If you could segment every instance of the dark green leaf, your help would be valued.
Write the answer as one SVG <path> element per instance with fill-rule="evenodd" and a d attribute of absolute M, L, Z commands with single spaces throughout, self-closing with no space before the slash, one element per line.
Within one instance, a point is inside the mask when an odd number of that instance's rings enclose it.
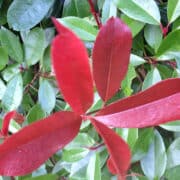
<path fill-rule="evenodd" d="M 27 30 L 33 27 L 41 21 L 45 16 L 48 12 L 49 10 L 52 6 L 54 2 L 54 0 L 35 0 L 37 1 L 31 0 L 24 1 L 20 0 L 14 0 L 8 10 L 7 17 L 9 25 L 12 26 L 13 29 L 18 31 L 22 31 Z"/>
<path fill-rule="evenodd" d="M 161 136 L 158 132 L 159 131 L 155 131 L 155 134 L 154 139 L 151 145 L 147 154 L 140 162 L 141 162 L 141 166 L 144 173 L 149 179 L 160 179 L 160 178 L 164 173 L 166 168 L 167 160 L 166 151 L 165 146 L 163 140 Z"/>
<path fill-rule="evenodd" d="M 174 31 L 168 34 L 168 35 L 162 42 L 160 46 L 157 51 L 157 54 L 156 55 L 159 60 L 167 60 L 172 59 L 179 56 L 180 46 L 179 42 L 180 40 L 180 29 L 178 29 Z"/>
<path fill-rule="evenodd" d="M 143 22 L 151 24 L 158 25 L 160 24 L 160 15 L 159 10 L 154 0 L 150 0 L 146 1 L 142 0 L 126 0 L 126 3 L 123 2 L 125 1 L 119 0 L 114 0 L 117 5 L 117 6 L 123 13 L 132 18 L 140 21 Z"/>
<path fill-rule="evenodd" d="M 10 80 L 7 86 L 7 88 L 2 99 L 2 104 L 4 109 L 7 111 L 15 110 L 20 104 L 22 99 L 23 93 L 23 89 L 22 78 L 20 74 L 17 74 L 14 78 Z"/>
<path fill-rule="evenodd" d="M 27 63 L 28 66 L 34 65 L 35 64 L 42 58 L 45 47 L 45 43 L 46 43 L 44 31 L 40 28 L 36 28 L 32 30 L 28 33 L 28 34 L 25 39 L 24 45 L 25 53 L 25 59 Z"/>
<path fill-rule="evenodd" d="M 157 68 L 154 68 L 150 71 L 149 71 L 145 78 L 143 83 L 142 90 L 144 90 L 155 84 L 160 81 L 161 81 L 161 77 L 159 72 Z"/>
<path fill-rule="evenodd" d="M 93 26 L 93 25 L 89 23 L 89 22 L 84 19 L 83 19 L 76 17 L 67 17 L 63 18 L 57 20 L 62 23 L 65 26 L 71 29 L 75 32 L 77 36 L 79 36 L 82 40 L 89 41 L 94 41 L 96 37 L 97 33 L 97 31 Z"/>
<path fill-rule="evenodd" d="M 46 113 L 44 112 L 39 104 L 37 104 L 33 106 L 29 111 L 27 115 L 27 120 L 30 124 L 31 123 L 37 120 L 44 118 L 46 115 Z"/>
<path fill-rule="evenodd" d="M 172 143 L 168 149 L 167 154 L 167 166 L 168 170 L 170 168 L 172 168 L 176 166 L 180 165 L 180 137 L 178 138 Z"/>
<path fill-rule="evenodd" d="M 53 109 L 55 107 L 56 95 L 54 90 L 52 86 L 49 82 L 50 81 L 44 80 L 43 80 L 40 85 L 40 87 L 38 93 L 38 100 L 42 108 L 46 113 L 50 114 L 50 113 Z"/>
<path fill-rule="evenodd" d="M 17 37 L 14 33 L 7 29 L 4 28 L 0 30 L 0 38 L 2 46 L 5 48 L 10 57 L 14 60 L 18 62 L 22 62 L 23 60 L 23 52 L 21 44 L 18 35 Z"/>
<path fill-rule="evenodd" d="M 8 62 L 8 55 L 6 50 L 2 47 L 0 47 L 0 70 L 1 70 L 5 67 Z"/>
<path fill-rule="evenodd" d="M 65 0 L 64 5 L 63 12 L 63 16 L 71 16 L 86 17 L 90 15 L 90 8 L 88 3 L 87 0 Z"/>
<path fill-rule="evenodd" d="M 101 175 L 100 160 L 99 155 L 98 153 L 94 153 L 94 154 L 91 158 L 88 165 L 87 170 L 87 180 L 101 180 Z"/>
<path fill-rule="evenodd" d="M 148 151 L 150 145 L 153 139 L 153 129 L 151 128 L 147 128 L 149 129 L 142 129 L 139 134 L 139 136 L 134 146 L 132 151 L 133 155 L 132 158 L 132 162 L 135 162 L 141 159 L 145 156 Z"/>
<path fill-rule="evenodd" d="M 168 0 L 167 13 L 169 23 L 171 23 L 177 19 L 179 16 L 180 18 L 180 1 L 178 0 Z"/>

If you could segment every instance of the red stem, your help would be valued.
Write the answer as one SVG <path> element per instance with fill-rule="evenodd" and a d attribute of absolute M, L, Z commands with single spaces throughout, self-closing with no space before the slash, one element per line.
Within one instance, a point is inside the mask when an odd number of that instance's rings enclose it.
<path fill-rule="evenodd" d="M 100 18 L 98 14 L 95 10 L 94 5 L 92 1 L 93 0 L 88 0 L 90 6 L 90 10 L 95 19 L 99 29 L 101 28 L 102 24 Z"/>

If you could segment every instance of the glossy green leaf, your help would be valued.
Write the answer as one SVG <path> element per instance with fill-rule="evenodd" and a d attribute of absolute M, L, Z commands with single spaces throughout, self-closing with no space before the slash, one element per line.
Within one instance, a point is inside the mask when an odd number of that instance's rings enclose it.
<path fill-rule="evenodd" d="M 161 77 L 159 72 L 157 68 L 153 68 L 152 70 L 148 72 L 145 78 L 143 83 L 142 90 L 144 90 L 157 83 L 161 81 Z"/>
<path fill-rule="evenodd" d="M 41 107 L 40 104 L 37 104 L 33 106 L 29 111 L 26 118 L 29 124 L 30 123 L 31 123 L 37 120 L 45 118 L 46 114 Z"/>
<path fill-rule="evenodd" d="M 28 66 L 34 65 L 35 64 L 42 58 L 45 47 L 45 43 L 46 43 L 44 31 L 40 28 L 36 28 L 32 30 L 28 33 L 28 34 L 25 39 L 24 45 L 25 55 L 25 59 Z"/>
<path fill-rule="evenodd" d="M 63 10 L 63 16 L 71 16 L 86 17 L 90 15 L 90 8 L 88 3 L 87 0 L 65 0 Z"/>
<path fill-rule="evenodd" d="M 6 50 L 9 56 L 14 60 L 18 62 L 22 62 L 23 60 L 23 52 L 21 44 L 18 36 L 17 36 L 12 32 L 9 30 L 4 28 L 0 30 L 0 40 L 2 45 Z"/>
<path fill-rule="evenodd" d="M 168 0 L 167 13 L 169 23 L 171 23 L 177 19 L 179 16 L 180 18 L 180 1 L 178 0 Z"/>
<path fill-rule="evenodd" d="M 147 62 L 141 57 L 134 54 L 131 54 L 130 57 L 130 63 L 134 66 L 138 66 L 145 63 Z"/>
<path fill-rule="evenodd" d="M 20 104 L 22 99 L 23 93 L 23 85 L 22 78 L 20 74 L 17 75 L 12 79 L 8 82 L 7 87 L 7 88 L 2 99 L 2 103 L 3 107 L 6 111 L 10 111 L 16 109 Z"/>
<path fill-rule="evenodd" d="M 135 162 L 140 160 L 145 156 L 148 151 L 150 144 L 152 143 L 154 134 L 153 133 L 153 129 L 151 128 L 148 128 L 140 130 L 137 141 L 136 142 L 134 146 L 132 151 L 133 155 L 132 158 L 132 162 Z"/>
<path fill-rule="evenodd" d="M 129 17 L 124 14 L 123 15 L 122 13 L 121 18 L 129 27 L 131 30 L 133 38 L 134 37 L 142 30 L 145 24 L 144 23 L 133 19 Z"/>
<path fill-rule="evenodd" d="M 120 128 L 116 129 L 116 132 L 127 142 L 131 149 L 133 149 L 133 147 L 135 143 L 138 138 L 138 129 L 136 128 L 130 128 L 132 129 L 124 128 Z"/>
<path fill-rule="evenodd" d="M 0 70 L 1 70 L 5 67 L 8 62 L 8 55 L 6 50 L 2 47 L 0 47 Z"/>
<path fill-rule="evenodd" d="M 117 13 L 117 9 L 113 1 L 111 0 L 105 0 L 104 5 L 103 3 L 102 14 L 102 22 L 104 23 L 110 18 L 113 16 L 114 17 L 116 17 Z"/>
<path fill-rule="evenodd" d="M 167 60 L 172 59 L 179 56 L 180 46 L 179 42 L 180 40 L 180 29 L 178 29 L 168 34 L 168 36 L 164 39 L 163 40 L 160 46 L 157 51 L 156 57 L 160 60 Z"/>
<path fill-rule="evenodd" d="M 40 87 L 38 93 L 38 100 L 43 110 L 49 114 L 50 114 L 50 113 L 53 109 L 55 106 L 56 99 L 56 95 L 54 90 L 52 86 L 49 82 L 50 81 L 44 80 L 43 80 L 40 85 Z"/>
<path fill-rule="evenodd" d="M 3 81 L 0 79 L 0 100 L 1 100 L 6 90 L 6 87 Z"/>
<path fill-rule="evenodd" d="M 156 51 L 160 45 L 163 37 L 162 32 L 160 28 L 160 26 L 151 25 L 147 25 L 144 30 L 144 34 L 146 42 Z"/>
<path fill-rule="evenodd" d="M 158 131 L 153 132 L 155 133 L 154 139 L 150 147 L 148 152 L 144 158 L 140 161 L 142 169 L 145 175 L 150 179 L 160 179 L 160 178 L 164 173 L 166 168 L 167 160 L 166 151 L 165 146 L 163 140 L 161 136 L 158 132 Z"/>
<path fill-rule="evenodd" d="M 94 153 L 94 154 L 91 158 L 88 165 L 87 170 L 87 180 L 101 180 L 101 175 L 100 160 L 99 155 L 98 153 Z"/>
<path fill-rule="evenodd" d="M 170 168 L 172 168 L 176 166 L 180 165 L 180 137 L 178 138 L 174 141 L 173 142 L 170 146 L 167 151 L 167 166 L 168 170 Z"/>
<path fill-rule="evenodd" d="M 146 23 L 150 24 L 159 25 L 160 23 L 160 15 L 159 10 L 155 1 L 153 0 L 126 0 L 126 2 L 125 4 L 123 0 L 114 0 L 117 5 L 117 6 L 123 13 L 132 18 L 140 21 Z"/>
<path fill-rule="evenodd" d="M 26 178 L 23 180 L 57 180 L 58 176 L 54 174 L 48 174 L 44 175 L 35 177 Z"/>
<path fill-rule="evenodd" d="M 11 79 L 20 72 L 20 68 L 19 70 L 20 64 L 13 64 L 11 65 L 10 65 L 5 69 L 4 70 L 2 73 L 3 78 L 5 81 L 9 81 Z"/>
<path fill-rule="evenodd" d="M 66 162 L 72 162 L 70 163 L 78 161 L 84 158 L 89 152 L 89 150 L 84 148 L 79 148 L 81 147 L 67 150 L 66 149 L 63 151 L 62 160 Z"/>
<path fill-rule="evenodd" d="M 54 2 L 54 0 L 35 0 L 37 1 L 31 0 L 26 1 L 18 0 L 14 0 L 8 10 L 7 17 L 9 25 L 12 26 L 13 29 L 18 31 L 22 31 L 27 30 L 33 27 L 41 21 L 45 16 L 48 12 L 49 10 L 52 6 Z"/>
<path fill-rule="evenodd" d="M 177 166 L 173 168 L 167 170 L 165 174 L 166 179 L 171 180 L 179 180 L 180 164 L 179 166 Z"/>
<path fill-rule="evenodd" d="M 83 40 L 86 41 L 94 41 L 96 37 L 97 33 L 97 30 L 87 21 L 83 19 L 76 17 L 67 17 L 63 18 L 57 20 L 62 23 L 65 26 L 69 28 L 78 36 Z"/>
<path fill-rule="evenodd" d="M 124 96 L 130 96 L 133 92 L 132 87 L 131 89 L 132 80 L 136 77 L 136 73 L 134 68 L 133 65 L 129 64 L 128 69 L 128 71 L 125 78 L 122 82 L 121 85 L 121 89 L 122 89 L 124 94 L 126 95 Z"/>
<path fill-rule="evenodd" d="M 162 127 L 164 129 L 169 130 L 167 131 L 180 132 L 180 121 L 173 121 L 175 122 L 170 122 L 159 126 Z"/>

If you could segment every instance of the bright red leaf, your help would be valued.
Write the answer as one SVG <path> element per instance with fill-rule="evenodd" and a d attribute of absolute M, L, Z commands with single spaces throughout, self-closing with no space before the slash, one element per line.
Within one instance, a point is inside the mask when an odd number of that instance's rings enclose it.
<path fill-rule="evenodd" d="M 90 70 L 88 55 L 86 49 L 80 39 L 71 31 L 59 23 L 57 20 L 53 19 L 55 25 L 59 33 L 53 41 L 51 49 L 52 62 L 58 84 L 66 100 L 77 114 L 84 114 L 87 110 L 92 104 L 93 100 L 93 82 Z"/>
<path fill-rule="evenodd" d="M 106 126 L 101 123 L 96 121 L 96 120 L 91 119 L 91 121 L 94 126 L 103 139 L 106 145 L 110 155 L 110 158 L 108 162 L 108 166 L 111 172 L 117 174 L 120 180 L 121 178 L 121 180 L 125 179 L 125 176 L 130 164 L 131 155 L 130 150 L 128 146 L 123 139 L 119 136 L 112 130 L 110 129 Z"/>
<path fill-rule="evenodd" d="M 24 128 L 17 133 L 6 139 L 3 144 L 0 145 L 0 174 L 7 176 L 17 176 L 24 175 L 31 172 L 39 167 L 43 163 L 52 155 L 60 149 L 62 148 L 74 138 L 77 134 L 79 130 L 81 122 L 81 118 L 72 112 L 58 112 L 42 120 L 36 122 Z"/>
<path fill-rule="evenodd" d="M 105 102 L 109 99 L 116 93 L 120 86 L 121 82 L 125 76 L 126 73 L 128 68 L 130 52 L 131 48 L 132 41 L 132 37 L 131 32 L 127 25 L 125 25 L 119 18 L 115 18 L 111 17 L 104 26 L 102 26 L 95 42 L 94 48 L 93 51 L 93 72 L 94 78 L 98 92 L 101 97 Z"/>
<path fill-rule="evenodd" d="M 146 127 L 150 126 L 154 126 L 171 121 L 180 119 L 180 108 L 179 104 L 180 100 L 180 77 L 175 79 L 171 79 L 165 80 L 157 84 L 146 90 L 135 95 L 121 100 L 101 110 L 95 118 L 97 120 L 109 126 L 115 127 L 138 128 Z"/>

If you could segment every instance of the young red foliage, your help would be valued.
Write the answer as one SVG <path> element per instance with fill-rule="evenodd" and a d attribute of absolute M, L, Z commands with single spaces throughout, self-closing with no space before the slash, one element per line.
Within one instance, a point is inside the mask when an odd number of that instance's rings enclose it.
<path fill-rule="evenodd" d="M 53 20 L 59 33 L 55 38 L 52 44 L 52 48 L 51 52 L 53 65 L 58 85 L 61 89 L 64 96 L 67 101 L 71 106 L 75 113 L 71 112 L 58 112 L 40 121 L 34 123 L 24 128 L 17 133 L 6 139 L 0 146 L 0 174 L 8 176 L 24 175 L 32 171 L 38 167 L 54 153 L 68 143 L 75 137 L 79 130 L 82 118 L 87 118 L 84 114 L 91 105 L 93 100 L 93 83 L 86 50 L 83 44 L 78 37 L 68 29 L 60 24 L 54 18 Z M 108 166 L 111 172 L 118 175 L 118 179 L 124 179 L 130 163 L 130 151 L 127 144 L 119 136 L 106 126 L 123 127 L 144 127 L 156 125 L 169 121 L 175 120 L 180 117 L 180 108 L 179 104 L 180 96 L 180 79 L 170 79 L 161 82 L 146 90 L 131 97 L 123 99 L 102 109 L 95 117 L 90 117 L 92 123 L 98 132 L 102 137 L 106 145 L 110 155 L 108 162 Z M 126 72 L 128 64 L 128 59 L 130 52 L 131 37 L 128 27 L 116 18 L 111 18 L 101 29 L 93 51 L 93 60 L 94 76 L 99 93 L 105 102 L 113 96 Z M 118 56 L 123 56 L 118 65 Z M 109 51 L 112 56 L 107 56 Z M 103 69 L 105 69 L 105 74 L 103 74 Z M 9 132 L 6 128 L 4 132 Z M 119 43 L 122 45 L 120 50 Z M 8 121 L 11 117 L 7 116 Z M 129 37 L 125 38 L 126 34 Z M 127 41 L 124 46 L 124 41 Z M 116 47 L 111 47 L 112 44 Z"/>
<path fill-rule="evenodd" d="M 70 30 L 61 25 L 57 20 L 53 19 L 53 21 L 59 33 L 54 39 L 52 45 L 51 50 L 52 62 L 56 77 L 59 86 L 63 95 L 66 100 L 77 114 L 84 114 L 87 110 L 92 104 L 93 100 L 93 83 L 92 76 L 90 70 L 90 66 L 88 60 L 88 55 L 86 50 L 83 44 L 79 38 Z"/>
<path fill-rule="evenodd" d="M 180 100 L 180 79 L 179 78 L 175 79 L 169 79 L 161 82 L 142 92 L 135 95 L 119 101 L 101 110 L 95 118 L 97 120 L 109 126 L 124 128 L 122 127 L 131 128 L 139 128 L 152 126 L 156 126 L 160 124 L 180 119 L 180 108 L 179 104 Z"/>
<path fill-rule="evenodd" d="M 154 85 L 149 88 L 134 95 L 120 100 L 107 106 L 99 111 L 97 114 L 98 115 L 105 115 L 112 114 L 131 109 L 159 100 L 167 97 L 180 92 L 180 78 L 174 78 L 170 79 L 167 79 L 160 82 Z"/>
<path fill-rule="evenodd" d="M 31 172 L 38 167 L 53 154 L 63 147 L 73 139 L 77 134 L 79 130 L 81 122 L 81 118 L 72 112 L 58 112 L 42 120 L 36 122 L 24 128 L 10 137 L 5 140 L 3 144 L 0 145 L 0 174 L 8 176 L 15 176 L 24 175 Z"/>
<path fill-rule="evenodd" d="M 109 165 L 109 169 L 110 169 L 112 173 L 117 174 L 119 178 L 119 180 L 124 180 L 125 178 L 125 176 L 130 165 L 131 154 L 128 146 L 120 136 L 119 136 L 105 125 L 93 119 L 91 119 L 91 121 L 98 133 L 100 134 L 104 141 L 110 154 L 110 160 L 109 158 L 110 163 L 108 163 Z"/>
<path fill-rule="evenodd" d="M 93 72 L 94 78 L 98 92 L 101 97 L 105 102 L 109 99 L 116 93 L 120 86 L 121 82 L 125 76 L 128 66 L 131 47 L 132 41 L 132 35 L 130 30 L 127 25 L 124 24 L 120 19 L 111 17 L 107 22 L 100 30 L 96 39 L 93 51 Z"/>

